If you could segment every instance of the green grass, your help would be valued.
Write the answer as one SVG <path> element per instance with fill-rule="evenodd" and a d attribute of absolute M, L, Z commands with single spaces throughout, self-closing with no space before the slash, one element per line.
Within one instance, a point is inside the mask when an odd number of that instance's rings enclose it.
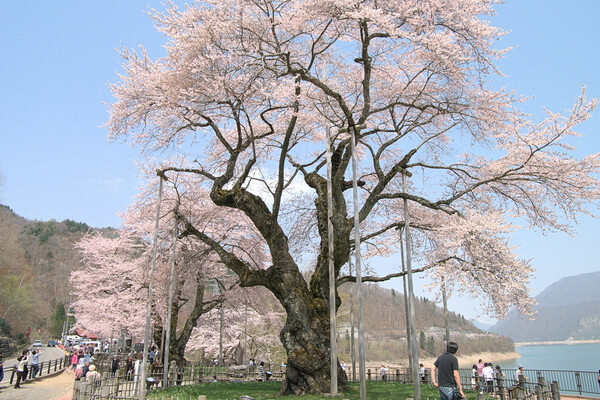
<path fill-rule="evenodd" d="M 238 400 L 240 396 L 245 395 L 250 396 L 257 400 L 284 399 L 319 400 L 332 398 L 319 395 L 293 396 L 278 396 L 281 386 L 280 382 L 258 382 L 236 383 L 219 382 L 207 384 L 173 387 L 165 389 L 155 389 L 148 394 L 148 399 L 159 400 L 168 400 L 172 399 L 187 400 L 197 400 L 198 395 L 206 395 L 207 400 Z M 414 397 L 414 389 L 412 385 L 395 383 L 367 382 L 367 399 L 372 400 L 401 400 Z M 345 393 L 339 399 L 360 400 L 360 395 L 359 383 L 351 383 Z M 421 386 L 421 396 L 423 400 L 430 399 L 430 400 L 439 399 L 438 390 L 431 386 Z M 474 400 L 477 396 L 475 392 L 466 391 L 467 400 Z"/>

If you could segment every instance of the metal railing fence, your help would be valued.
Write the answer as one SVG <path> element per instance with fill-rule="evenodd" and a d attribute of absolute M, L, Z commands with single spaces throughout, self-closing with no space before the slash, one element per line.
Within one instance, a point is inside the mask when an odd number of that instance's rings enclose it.
<path fill-rule="evenodd" d="M 23 381 L 30 379 L 37 378 L 49 375 L 52 375 L 65 369 L 70 365 L 70 357 L 66 355 L 64 356 L 53 360 L 40 362 L 38 371 L 34 377 L 34 368 L 28 365 L 27 375 Z M 10 384 L 12 385 L 14 380 L 16 379 L 17 367 L 17 363 L 10 369 L 11 371 Z"/>

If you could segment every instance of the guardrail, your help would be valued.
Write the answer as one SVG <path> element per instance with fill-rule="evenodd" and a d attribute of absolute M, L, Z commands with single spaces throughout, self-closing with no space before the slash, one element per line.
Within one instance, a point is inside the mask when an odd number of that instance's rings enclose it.
<path fill-rule="evenodd" d="M 582 396 L 587 396 L 600 397 L 600 386 L 598 380 L 598 373 L 590 371 L 546 370 L 531 370 L 523 369 L 523 374 L 524 378 L 519 383 L 515 378 L 517 369 L 507 369 L 503 370 L 504 378 L 495 377 L 491 386 L 488 390 L 482 378 L 474 379 L 471 369 L 461 369 L 460 374 L 463 387 L 470 388 L 478 391 L 491 392 L 498 394 L 503 391 L 511 398 L 521 398 L 535 395 L 539 397 L 539 392 L 545 393 L 547 398 L 551 398 L 552 384 L 556 385 L 556 390 L 565 395 L 572 394 Z"/>

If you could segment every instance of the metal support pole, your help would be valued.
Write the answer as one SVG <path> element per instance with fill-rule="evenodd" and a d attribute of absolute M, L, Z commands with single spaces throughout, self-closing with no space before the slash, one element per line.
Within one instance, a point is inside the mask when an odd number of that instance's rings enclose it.
<path fill-rule="evenodd" d="M 412 371 L 413 369 L 413 355 L 411 349 L 410 319 L 410 306 L 408 298 L 408 290 L 407 283 L 406 268 L 404 252 L 404 241 L 402 237 L 402 230 L 400 233 L 400 242 L 401 258 L 402 272 L 404 272 L 403 279 L 403 284 L 405 311 L 406 328 L 407 342 L 407 347 L 409 359 L 409 370 Z"/>
<path fill-rule="evenodd" d="M 165 341 L 163 348 L 163 387 L 165 389 L 168 385 L 168 369 L 170 358 L 170 345 L 171 321 L 174 279 L 176 260 L 176 244 L 178 232 L 177 221 L 175 221 L 172 243 L 172 258 L 170 268 L 169 288 L 166 326 Z"/>
<path fill-rule="evenodd" d="M 446 346 L 451 340 L 450 336 L 449 323 L 448 311 L 447 302 L 447 296 L 446 291 L 445 278 L 442 278 L 442 290 L 443 304 L 444 316 L 445 324 L 446 342 Z"/>
<path fill-rule="evenodd" d="M 411 254 L 412 250 L 410 233 L 409 228 L 409 223 L 408 200 L 404 197 L 404 214 L 405 224 L 404 228 L 405 232 L 407 270 L 408 292 L 408 297 L 410 309 L 410 324 L 411 350 L 413 358 L 413 366 L 412 373 L 414 385 L 414 400 L 421 400 L 421 392 L 418 365 L 418 349 L 416 335 L 416 321 L 414 309 L 414 297 L 412 275 L 412 269 Z M 402 176 L 402 180 L 403 192 L 406 193 L 406 180 L 404 170 Z"/>
<path fill-rule="evenodd" d="M 146 400 L 146 386 L 147 368 L 148 352 L 150 337 L 151 313 L 152 297 L 154 282 L 154 273 L 156 264 L 157 252 L 157 243 L 160 213 L 160 209 L 164 177 L 159 175 L 159 188 L 155 224 L 155 229 L 153 241 L 153 250 L 151 266 L 149 277 L 149 283 L 147 299 L 146 320 L 145 328 L 144 345 L 142 361 L 141 381 L 139 385 L 140 390 L 139 397 L 140 400 Z"/>
<path fill-rule="evenodd" d="M 359 369 L 360 393 L 360 400 L 366 400 L 366 384 L 365 361 L 363 310 L 362 285 L 361 267 L 360 238 L 360 217 L 359 213 L 357 175 L 358 163 L 356 153 L 356 129 L 364 129 L 364 126 L 353 127 L 352 125 L 349 130 L 351 141 L 352 169 L 353 196 L 354 208 L 355 257 L 356 273 L 357 298 L 358 312 Z"/>
<path fill-rule="evenodd" d="M 247 355 L 247 320 L 248 304 L 247 299 L 245 303 L 244 320 L 244 339 L 243 360 L 243 365 L 248 365 L 247 360 L 248 362 Z"/>
<path fill-rule="evenodd" d="M 220 328 L 219 333 L 220 331 L 219 351 L 219 355 L 218 360 L 219 366 L 223 366 L 223 350 L 224 328 L 224 306 L 222 302 L 220 309 Z"/>
<path fill-rule="evenodd" d="M 356 289 L 356 284 L 353 284 L 350 291 L 350 305 L 351 339 L 351 353 L 352 375 L 352 382 L 356 382 L 356 361 L 355 338 L 355 334 L 354 311 L 354 301 L 353 297 Z M 352 275 L 352 255 L 349 259 L 349 275 Z"/>
<path fill-rule="evenodd" d="M 328 211 L 327 215 L 328 225 L 328 262 L 329 284 L 329 302 L 330 324 L 330 367 L 331 371 L 330 388 L 331 394 L 338 394 L 337 348 L 336 335 L 336 281 L 334 261 L 334 254 L 333 225 L 332 220 L 333 216 L 332 181 L 331 146 L 331 140 L 330 129 L 326 127 L 326 148 L 327 170 L 327 205 Z"/>

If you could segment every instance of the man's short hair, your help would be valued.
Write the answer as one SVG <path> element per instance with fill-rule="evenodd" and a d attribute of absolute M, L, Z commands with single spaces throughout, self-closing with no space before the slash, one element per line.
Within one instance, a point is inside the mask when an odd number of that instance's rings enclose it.
<path fill-rule="evenodd" d="M 454 354 L 457 352 L 458 348 L 458 344 L 454 342 L 448 342 L 447 347 L 447 352 L 453 354 Z"/>

